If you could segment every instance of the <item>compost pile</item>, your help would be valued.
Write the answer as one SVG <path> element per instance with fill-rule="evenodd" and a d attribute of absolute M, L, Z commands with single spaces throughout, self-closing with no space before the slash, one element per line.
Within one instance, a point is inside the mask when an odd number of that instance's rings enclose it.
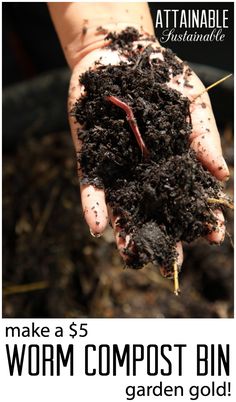
<path fill-rule="evenodd" d="M 130 235 L 130 242 L 124 251 L 127 256 L 126 264 L 133 268 L 140 268 L 149 262 L 157 263 L 165 267 L 166 276 L 172 275 L 174 261 L 178 257 L 174 246 L 178 240 L 190 242 L 201 236 L 207 235 L 215 226 L 216 220 L 212 212 L 212 206 L 208 205 L 208 198 L 219 198 L 220 185 L 212 175 L 202 167 L 189 145 L 189 137 L 192 128 L 189 113 L 189 100 L 167 85 L 170 80 L 170 69 L 174 77 L 184 72 L 186 85 L 192 70 L 184 68 L 184 63 L 177 60 L 172 51 L 153 48 L 154 39 L 146 38 L 147 44 L 137 44 L 141 36 L 138 31 L 132 28 L 128 28 L 119 34 L 108 34 L 109 48 L 119 53 L 123 58 L 119 65 L 101 66 L 98 61 L 95 69 L 90 69 L 80 77 L 80 83 L 84 86 L 85 94 L 74 106 L 72 113 L 83 128 L 78 134 L 83 143 L 82 149 L 78 157 L 83 173 L 82 183 L 90 183 L 105 190 L 106 200 L 113 209 L 113 214 L 119 218 L 118 224 L 122 228 L 120 236 Z M 133 123 L 138 127 L 144 147 L 142 147 L 134 134 Z M 131 121 L 126 111 L 127 107 L 133 112 L 135 120 Z M 149 57 L 162 52 L 162 57 Z M 120 102 L 125 106 L 121 107 Z"/>

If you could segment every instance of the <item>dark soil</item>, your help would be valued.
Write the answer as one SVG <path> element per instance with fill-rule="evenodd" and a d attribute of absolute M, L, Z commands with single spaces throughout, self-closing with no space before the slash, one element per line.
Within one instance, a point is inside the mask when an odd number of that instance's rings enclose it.
<path fill-rule="evenodd" d="M 96 70 L 89 70 L 80 77 L 80 83 L 84 85 L 86 95 L 75 104 L 72 112 L 79 123 L 83 125 L 83 131 L 78 133 L 83 142 L 82 150 L 78 157 L 83 173 L 82 183 L 91 183 L 98 187 L 104 188 L 107 202 L 112 206 L 114 215 L 120 217 L 121 236 L 130 235 L 130 243 L 125 251 L 127 258 L 126 264 L 133 268 L 140 268 L 149 262 L 164 266 L 166 275 L 171 274 L 177 254 L 174 246 L 178 240 L 190 242 L 209 233 L 211 229 L 205 223 L 210 223 L 214 229 L 216 222 L 207 198 L 219 198 L 220 185 L 212 175 L 204 169 L 189 146 L 189 136 L 191 132 L 191 121 L 189 113 L 189 100 L 181 95 L 178 91 L 168 88 L 167 83 L 170 79 L 169 67 L 175 76 L 183 72 L 184 63 L 178 61 L 170 50 L 162 51 L 164 60 L 150 59 L 150 53 L 159 53 L 161 49 L 154 50 L 149 41 L 146 47 L 140 44 L 137 50 L 133 50 L 133 42 L 142 38 L 135 29 L 128 29 L 119 35 L 109 34 L 107 38 L 111 49 L 127 56 L 127 62 L 122 62 L 116 66 L 101 66 L 98 61 Z M 129 106 L 134 114 L 135 120 L 130 121 L 127 111 L 112 102 L 110 97 L 114 97 Z M 141 149 L 130 126 L 136 122 L 146 149 Z M 188 68 L 185 77 L 188 86 L 188 76 L 192 73 Z"/>

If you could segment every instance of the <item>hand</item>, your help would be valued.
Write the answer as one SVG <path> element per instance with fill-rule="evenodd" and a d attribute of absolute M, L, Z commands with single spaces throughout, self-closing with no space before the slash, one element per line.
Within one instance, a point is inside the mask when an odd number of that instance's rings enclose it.
<path fill-rule="evenodd" d="M 197 96 L 204 91 L 204 86 L 195 74 L 186 75 L 187 65 L 182 75 L 172 78 L 168 84 L 171 87 L 179 91 L 185 96 L 189 98 L 191 102 L 190 108 L 193 130 L 190 138 L 191 146 L 196 152 L 199 159 L 206 168 L 219 180 L 226 180 L 230 174 L 223 158 L 222 153 L 219 134 L 216 125 L 209 98 L 207 92 L 198 97 Z M 104 191 L 96 188 L 90 185 L 81 185 L 81 192 L 82 204 L 85 217 L 92 233 L 99 236 L 104 230 L 110 217 L 115 229 L 116 240 L 119 251 L 124 259 L 123 248 L 127 246 L 129 239 L 122 239 L 119 235 L 120 228 L 113 224 L 116 220 L 106 206 Z M 90 50 L 77 64 L 74 68 L 71 81 L 69 97 L 69 111 L 83 93 L 83 89 L 79 84 L 79 76 L 89 68 L 96 68 L 94 62 L 99 59 L 103 65 L 120 63 L 120 55 L 104 47 L 103 48 Z M 214 211 L 218 221 L 218 227 L 215 231 L 208 235 L 208 240 L 216 243 L 221 242 L 224 238 L 225 230 L 223 213 L 219 210 Z M 77 154 L 81 148 L 81 142 L 78 138 L 78 131 L 80 127 L 70 115 L 70 123 L 72 135 Z M 181 265 L 183 260 L 183 253 L 181 243 L 177 243 L 178 259 L 178 264 Z M 150 56 L 160 57 L 156 53 Z M 80 168 L 78 165 L 78 171 L 81 178 Z M 95 206 L 96 212 L 91 208 Z M 159 47 L 159 43 L 155 44 Z M 186 86 L 186 78 L 188 81 Z"/>

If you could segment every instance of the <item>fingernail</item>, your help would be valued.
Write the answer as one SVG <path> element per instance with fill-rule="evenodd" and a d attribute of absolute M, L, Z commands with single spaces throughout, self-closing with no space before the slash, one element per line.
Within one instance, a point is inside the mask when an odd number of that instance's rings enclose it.
<path fill-rule="evenodd" d="M 222 155 L 218 157 L 218 159 L 217 157 L 219 166 L 218 169 L 219 171 L 222 170 L 226 171 L 227 173 L 224 179 L 222 180 L 228 180 L 229 178 L 229 170 L 226 162 L 223 156 Z"/>
<path fill-rule="evenodd" d="M 226 176 L 223 180 L 225 182 L 229 181 L 230 177 L 230 174 Z"/>
<path fill-rule="evenodd" d="M 93 237 L 98 238 L 102 236 L 103 234 L 104 233 L 95 232 L 94 233 L 90 227 L 90 233 Z"/>

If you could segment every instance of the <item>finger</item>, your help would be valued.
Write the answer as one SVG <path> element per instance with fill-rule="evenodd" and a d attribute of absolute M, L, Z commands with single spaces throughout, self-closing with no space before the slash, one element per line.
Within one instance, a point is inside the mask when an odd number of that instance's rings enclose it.
<path fill-rule="evenodd" d="M 207 94 L 203 94 L 199 99 L 192 103 L 190 107 L 193 131 L 190 138 L 192 150 L 193 148 L 197 154 L 198 158 L 205 167 L 218 179 L 223 181 L 228 179 L 229 175 L 229 171 L 226 163 L 223 157 L 222 152 L 219 133 L 216 125 L 209 98 Z"/>
<path fill-rule="evenodd" d="M 126 261 L 128 258 L 127 254 L 125 254 L 124 250 L 128 247 L 133 247 L 133 243 L 129 235 L 124 236 L 122 232 L 122 228 L 119 224 L 119 221 L 120 217 L 115 217 L 113 214 L 112 210 L 108 205 L 108 210 L 111 223 L 113 228 L 115 240 L 116 242 L 117 248 L 123 260 Z"/>
<path fill-rule="evenodd" d="M 184 257 L 183 252 L 182 242 L 178 242 L 177 241 L 176 246 L 177 257 L 175 262 L 177 262 L 178 271 L 180 271 L 181 267 L 182 266 Z M 173 278 L 174 270 L 172 271 L 168 270 L 164 267 L 160 267 L 160 271 L 163 277 Z M 174 269 L 174 266 L 173 267 Z"/>
<path fill-rule="evenodd" d="M 177 258 L 177 263 L 178 267 L 181 267 L 183 263 L 183 249 L 182 244 L 183 243 L 179 242 L 176 244 Z"/>
<path fill-rule="evenodd" d="M 207 93 L 202 94 L 201 96 L 197 97 L 205 88 L 199 78 L 192 71 L 191 75 L 186 75 L 187 66 L 185 67 L 183 75 L 172 78 L 171 82 L 169 84 L 170 87 L 179 91 L 190 100 L 190 108 L 192 128 L 192 132 L 190 136 L 191 147 L 195 150 L 198 158 L 205 167 L 219 180 L 227 180 L 229 176 L 229 171 L 225 161 L 222 155 L 220 136 L 216 124 L 209 97 Z"/>
<path fill-rule="evenodd" d="M 229 176 L 229 171 L 226 163 L 222 155 L 219 151 L 210 137 L 206 134 L 203 134 L 194 138 L 191 144 L 192 149 L 196 152 L 198 158 L 206 169 L 207 169 L 219 180 L 224 181 L 228 180 Z"/>
<path fill-rule="evenodd" d="M 217 219 L 216 229 L 213 231 L 208 235 L 207 236 L 207 240 L 212 243 L 218 243 L 216 244 L 223 242 L 223 241 L 225 237 L 225 220 L 223 214 L 221 210 L 217 209 L 217 210 L 212 211 L 215 216 Z M 210 224 L 209 227 L 211 228 Z"/>
<path fill-rule="evenodd" d="M 187 94 L 191 102 L 190 104 L 190 108 L 192 127 L 192 132 L 190 138 L 191 146 L 197 154 L 198 158 L 205 167 L 219 180 L 227 180 L 229 176 L 229 171 L 226 163 L 223 157 L 220 138 L 208 93 L 205 93 L 196 98 L 205 88 L 197 76 L 193 73 L 190 77 L 189 82 L 192 87 L 187 87 L 188 94 Z"/>
<path fill-rule="evenodd" d="M 81 185 L 81 195 L 82 205 L 84 216 L 92 234 L 95 236 L 101 235 L 104 231 L 107 225 L 108 221 L 108 213 L 106 204 L 105 199 L 105 195 L 104 191 L 95 187 L 91 185 Z"/>

